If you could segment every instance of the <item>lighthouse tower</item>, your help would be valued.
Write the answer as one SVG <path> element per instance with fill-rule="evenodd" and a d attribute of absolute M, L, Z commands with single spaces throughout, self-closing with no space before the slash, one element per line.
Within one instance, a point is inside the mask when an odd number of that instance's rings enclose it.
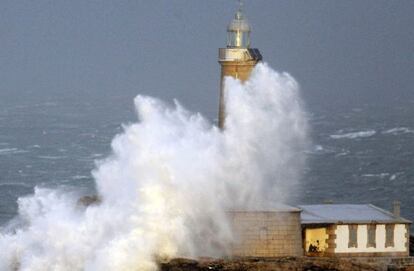
<path fill-rule="evenodd" d="M 221 73 L 220 94 L 219 109 L 218 124 L 221 129 L 223 129 L 226 115 L 224 85 L 224 78 L 227 76 L 231 76 L 240 80 L 244 81 L 248 79 L 252 70 L 257 63 L 263 59 L 258 49 L 254 48 L 250 48 L 250 36 L 251 28 L 243 13 L 242 2 L 240 1 L 239 8 L 235 15 L 234 19 L 229 23 L 227 30 L 227 48 L 219 48 L 219 62 L 221 66 Z"/>

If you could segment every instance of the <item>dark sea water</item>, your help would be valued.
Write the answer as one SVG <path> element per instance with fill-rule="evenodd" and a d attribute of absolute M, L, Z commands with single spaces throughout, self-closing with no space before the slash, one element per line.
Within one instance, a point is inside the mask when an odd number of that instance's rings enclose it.
<path fill-rule="evenodd" d="M 338 203 L 371 203 L 386 209 L 390 210 L 393 200 L 399 200 L 402 204 L 402 215 L 409 219 L 414 219 L 414 101 L 397 101 L 386 105 L 372 104 L 364 104 L 354 107 L 333 108 L 312 112 L 311 123 L 313 130 L 313 148 L 310 152 L 308 167 L 302 182 L 304 189 L 301 200 L 307 203 L 318 203 L 326 201 L 332 201 Z"/>
<path fill-rule="evenodd" d="M 409 219 L 414 219 L 414 117 L 414 101 L 406 100 L 385 105 L 362 103 L 357 106 L 342 106 L 327 108 L 309 106 L 309 116 L 312 129 L 312 147 L 307 152 L 308 164 L 304 171 L 304 179 L 292 191 L 292 204 L 331 201 L 338 203 L 370 203 L 389 209 L 393 200 L 400 200 L 402 204 L 402 215 Z M 127 123 L 135 120 L 132 97 L 119 97 L 115 96 L 100 100 L 77 97 L 67 97 L 40 99 L 34 102 L 0 100 L 0 225 L 17 215 L 17 198 L 32 193 L 35 186 L 51 187 L 64 186 L 70 189 L 76 189 L 85 194 L 94 194 L 94 187 L 91 171 L 94 167 L 94 160 L 105 158 L 110 152 L 110 143 L 114 135 L 122 131 L 122 123 Z"/>

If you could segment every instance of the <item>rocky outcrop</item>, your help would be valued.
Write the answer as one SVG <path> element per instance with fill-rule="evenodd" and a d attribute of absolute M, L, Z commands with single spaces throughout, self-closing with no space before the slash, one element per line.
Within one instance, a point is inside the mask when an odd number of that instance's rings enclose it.
<path fill-rule="evenodd" d="M 250 258 L 228 259 L 204 259 L 200 260 L 180 259 L 174 259 L 168 262 L 160 264 L 160 270 L 165 271 L 210 271 L 214 270 L 239 271 L 297 271 L 385 271 L 414 271 L 414 265 L 409 264 L 413 261 L 404 261 L 404 264 L 392 264 L 390 259 L 381 258 L 375 259 L 330 258 L 294 257 L 286 257 L 282 258 Z"/>
<path fill-rule="evenodd" d="M 101 202 L 101 198 L 99 196 L 95 195 L 87 195 L 80 198 L 77 203 L 78 206 L 82 206 L 87 207 L 94 204 L 100 204 Z"/>

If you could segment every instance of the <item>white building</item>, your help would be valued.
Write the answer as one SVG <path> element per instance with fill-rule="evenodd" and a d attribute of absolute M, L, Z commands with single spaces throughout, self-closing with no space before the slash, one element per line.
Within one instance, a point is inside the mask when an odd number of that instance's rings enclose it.
<path fill-rule="evenodd" d="M 409 251 L 410 221 L 399 216 L 399 205 L 394 207 L 394 214 L 385 210 L 370 204 L 363 205 L 351 204 L 324 204 L 322 205 L 302 205 L 298 207 L 302 209 L 301 217 L 303 244 L 306 256 L 400 256 L 409 256 Z"/>

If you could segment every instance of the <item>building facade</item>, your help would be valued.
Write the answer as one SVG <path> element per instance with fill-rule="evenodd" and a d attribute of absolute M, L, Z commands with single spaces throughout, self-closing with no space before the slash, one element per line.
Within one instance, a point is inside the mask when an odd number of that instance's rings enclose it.
<path fill-rule="evenodd" d="M 409 256 L 409 251 L 410 221 L 373 205 L 341 204 L 326 204 L 324 205 L 303 205 L 299 207 L 302 209 L 301 219 L 303 240 L 303 246 L 305 255 L 312 256 L 398 256 Z"/>

